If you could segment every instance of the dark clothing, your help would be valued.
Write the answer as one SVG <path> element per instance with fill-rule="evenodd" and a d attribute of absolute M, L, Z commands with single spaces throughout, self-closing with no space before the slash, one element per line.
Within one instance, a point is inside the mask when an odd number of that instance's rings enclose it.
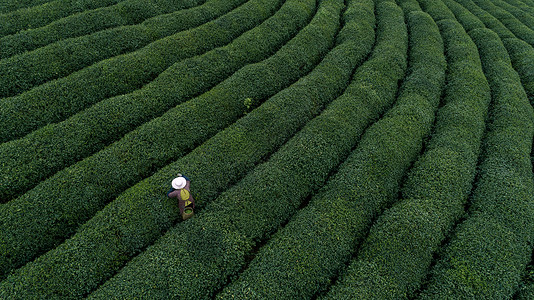
<path fill-rule="evenodd" d="M 182 189 L 177 189 L 171 188 L 171 189 L 167 194 L 168 197 L 173 198 L 177 198 L 178 200 L 179 207 L 181 215 L 182 213 L 183 215 L 185 207 L 190 207 L 194 209 L 195 205 L 194 203 L 194 199 L 190 192 L 190 181 L 187 177 L 183 176 L 186 180 L 186 184 L 184 188 L 189 193 L 185 193 L 189 196 L 187 199 L 182 199 Z"/>

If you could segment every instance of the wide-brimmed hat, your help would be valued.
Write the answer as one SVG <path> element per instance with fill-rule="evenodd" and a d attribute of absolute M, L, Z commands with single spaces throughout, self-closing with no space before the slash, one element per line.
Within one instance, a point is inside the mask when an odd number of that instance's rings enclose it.
<path fill-rule="evenodd" d="M 173 179 L 171 184 L 174 189 L 181 189 L 185 187 L 186 185 L 186 179 L 183 177 L 178 177 L 174 179 Z"/>

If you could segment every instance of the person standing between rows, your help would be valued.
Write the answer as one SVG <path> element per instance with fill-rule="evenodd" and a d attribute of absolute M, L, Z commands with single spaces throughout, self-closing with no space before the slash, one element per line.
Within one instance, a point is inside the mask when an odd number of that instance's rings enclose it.
<path fill-rule="evenodd" d="M 168 197 L 173 198 L 177 198 L 181 215 L 184 221 L 190 218 L 194 215 L 194 209 L 195 205 L 194 203 L 194 199 L 191 194 L 190 189 L 190 179 L 178 173 L 178 177 L 174 178 L 171 183 L 171 188 L 167 195 Z"/>

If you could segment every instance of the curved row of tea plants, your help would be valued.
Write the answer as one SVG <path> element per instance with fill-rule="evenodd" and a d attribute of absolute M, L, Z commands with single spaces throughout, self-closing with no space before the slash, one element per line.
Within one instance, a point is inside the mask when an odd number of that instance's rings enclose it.
<path fill-rule="evenodd" d="M 504 39 L 503 42 L 509 54 L 514 68 L 518 73 L 530 103 L 534 106 L 534 47 L 524 41 L 517 39 Z"/>
<path fill-rule="evenodd" d="M 408 159 L 415 158 L 422 143 L 422 135 L 429 132 L 433 113 L 439 102 L 445 71 L 445 62 L 441 38 L 437 27 L 428 15 L 418 12 L 406 14 L 410 35 L 409 72 L 402 86 L 398 103 L 385 117 L 372 126 L 361 140 L 360 145 L 331 181 L 313 198 L 308 206 L 297 213 L 282 230 L 272 237 L 265 247 L 262 247 L 250 266 L 219 295 L 222 299 L 234 298 L 241 299 L 251 294 L 264 299 L 307 299 L 325 290 L 331 282 L 350 259 L 359 241 L 363 238 L 373 219 L 387 202 L 391 202 L 399 188 L 400 170 L 406 168 Z M 426 110 L 415 113 L 406 113 L 413 109 L 410 97 L 419 107 L 427 98 L 430 103 Z M 355 112 L 354 120 L 363 112 L 356 103 L 344 105 Z M 397 135 L 394 140 L 411 140 L 402 144 L 401 149 L 396 149 L 390 138 Z M 370 187 L 382 187 L 385 182 L 390 182 L 388 190 Z M 380 170 L 383 163 L 388 164 L 387 171 Z M 409 158 L 399 158 L 401 153 Z M 363 128 L 359 132 L 351 134 L 359 136 Z M 414 122 L 403 119 L 418 119 Z M 356 102 L 348 97 L 348 101 Z"/>
<path fill-rule="evenodd" d="M 462 26 L 466 32 L 470 31 L 477 28 L 485 28 L 485 24 L 479 18 L 474 15 L 467 9 L 456 1 L 454 0 L 441 0 L 453 13 L 456 19 Z M 499 27 L 504 27 L 501 22 Z M 506 30 L 506 28 L 503 29 Z"/>
<path fill-rule="evenodd" d="M 462 7 L 471 13 L 483 23 L 484 26 L 498 34 L 502 41 L 503 40 L 509 38 L 516 38 L 514 34 L 496 18 L 481 8 L 472 1 L 470 0 L 453 0 L 459 4 L 451 8 L 459 11 Z M 469 14 L 467 14 L 463 17 L 473 19 Z M 473 28 L 466 28 L 466 32 L 475 29 Z M 453 1 L 445 0 L 445 1 L 453 3 Z M 463 24 L 461 18 L 459 21 Z M 483 26 L 476 28 L 485 28 Z"/>
<path fill-rule="evenodd" d="M 0 13 L 2 14 L 6 14 L 20 9 L 29 8 L 35 6 L 41 5 L 48 2 L 53 1 L 51 0 L 5 0 L 1 2 L 0 3 Z"/>
<path fill-rule="evenodd" d="M 492 100 L 490 115 L 476 187 L 473 193 L 468 216 L 465 221 L 458 225 L 452 237 L 431 272 L 432 277 L 420 296 L 425 299 L 433 299 L 446 297 L 459 298 L 510 298 L 519 284 L 520 278 L 530 260 L 534 234 L 534 210 L 532 206 L 534 199 L 534 184 L 530 156 L 534 132 L 534 115 L 533 110 L 520 83 L 519 77 L 513 69 L 505 48 L 497 35 L 488 29 L 476 29 L 468 32 L 479 50 L 483 68 L 491 88 Z"/>
<path fill-rule="evenodd" d="M 519 0 L 505 0 L 508 4 L 512 5 L 517 8 L 521 9 L 521 10 L 530 14 L 532 15 L 530 16 L 534 16 L 534 3 L 533 6 L 530 6 L 524 2 Z"/>
<path fill-rule="evenodd" d="M 522 84 L 528 97 L 530 102 L 534 105 L 534 47 L 530 44 L 515 36 L 496 18 L 472 4 L 468 7 L 474 15 L 468 15 L 468 13 L 464 13 L 464 18 L 458 18 L 465 28 L 467 22 L 463 20 L 465 19 L 469 20 L 478 18 L 482 19 L 487 26 L 499 35 L 506 48 L 511 59 L 513 67 L 518 73 L 521 79 Z M 457 11 L 465 10 L 467 9 L 461 6 L 456 6 L 454 13 L 457 14 Z M 477 28 L 483 28 L 483 25 Z"/>
<path fill-rule="evenodd" d="M 0 234 L 5 237 L 5 242 L 0 245 L 0 259 L 7 270 L 2 270 L 4 274 L 52 248 L 76 230 L 77 225 L 89 219 L 109 201 L 130 186 L 177 157 L 183 155 L 242 116 L 245 109 L 243 100 L 250 96 L 258 102 L 274 94 L 308 72 L 332 45 L 340 20 L 323 13 L 314 18 L 311 23 L 273 56 L 263 62 L 246 66 L 207 93 L 174 108 L 161 117 L 153 120 L 127 135 L 121 140 L 102 151 L 60 172 L 20 197 L 0 207 Z M 274 27 L 282 29 L 292 23 L 287 18 L 296 19 L 297 14 L 301 14 L 304 23 L 315 10 L 315 0 L 292 0 L 287 2 L 271 21 L 251 32 L 244 40 L 252 42 L 258 37 L 273 35 L 272 39 L 281 42 L 289 38 L 285 32 L 296 31 L 300 28 L 297 23 L 285 30 L 270 30 Z M 268 55 L 263 47 L 267 44 L 251 43 L 249 47 L 241 49 L 251 54 L 256 51 L 259 57 Z M 18 224 L 35 224 L 30 231 Z M 159 95 L 163 100 L 174 91 L 167 89 L 168 94 Z M 172 86 L 173 80 L 162 82 Z M 186 82 L 191 86 L 196 86 L 195 82 Z M 233 60 L 244 60 L 241 55 Z M 155 101 L 157 97 L 150 97 L 150 102 Z M 235 48 L 225 49 L 231 53 Z M 183 76 L 181 71 L 174 76 Z M 176 89 L 189 87 L 185 85 Z"/>
<path fill-rule="evenodd" d="M 524 41 L 515 38 L 503 38 L 502 41 L 506 48 L 511 59 L 513 66 L 519 75 L 523 86 L 531 104 L 534 103 L 534 73 L 531 71 L 534 70 L 534 51 L 533 47 Z M 456 16 L 466 29 L 471 30 L 478 28 L 484 28 L 484 24 L 480 20 L 464 7 L 451 0 L 444 0 Z M 534 289 L 533 281 L 528 277 L 531 273 L 531 265 L 527 271 L 525 281 L 521 287 L 517 297 L 519 299 L 528 299 Z M 477 7 L 471 6 L 476 10 L 472 10 L 479 15 L 496 21 L 488 24 L 500 24 L 496 19 Z M 497 31 L 498 34 L 503 31 Z"/>
<path fill-rule="evenodd" d="M 444 19 L 455 19 L 454 15 L 447 7 L 442 1 L 424 0 L 418 0 L 418 2 L 423 10 L 427 13 L 433 18 L 435 22 L 437 22 Z"/>
<path fill-rule="evenodd" d="M 0 60 L 0 83 L 9 88 L 9 85 L 30 88 L 54 79 L 63 77 L 99 61 L 122 54 L 134 51 L 145 46 L 150 43 L 178 32 L 199 26 L 224 14 L 243 4 L 246 0 L 219 1 L 211 0 L 200 6 L 190 9 L 181 10 L 177 12 L 152 18 L 138 25 L 120 27 L 102 31 L 86 36 L 61 41 L 36 50 Z M 14 50 L 6 45 L 1 51 Z M 5 41 L 0 40 L 0 45 Z"/>
<path fill-rule="evenodd" d="M 511 14 L 521 22 L 527 26 L 532 30 L 534 30 L 534 16 L 522 9 L 520 9 L 502 0 L 493 0 L 493 4 L 505 10 Z"/>
<path fill-rule="evenodd" d="M 514 295 L 514 299 L 523 300 L 525 300 L 534 299 L 534 276 L 533 263 L 531 262 L 529 266 L 528 266 L 524 275 L 523 281 L 520 286 L 517 293 Z"/>
<path fill-rule="evenodd" d="M 468 31 L 478 28 L 483 28 L 487 27 L 499 35 L 507 50 L 512 60 L 512 65 L 519 74 L 523 86 L 531 103 L 534 103 L 534 75 L 532 71 L 534 68 L 534 48 L 526 42 L 518 38 L 505 26 L 496 18 L 469 0 L 442 0 L 454 14 L 463 27 Z"/>
<path fill-rule="evenodd" d="M 68 292 L 70 296 L 89 291 L 97 286 L 99 282 L 110 276 L 96 276 L 91 273 L 96 268 L 102 274 L 113 274 L 131 257 L 153 242 L 177 220 L 177 207 L 174 200 L 168 200 L 161 191 L 178 170 L 194 178 L 194 187 L 202 193 L 195 194 L 197 208 L 216 196 L 230 184 L 243 176 L 260 160 L 276 149 L 328 103 L 343 91 L 350 78 L 353 68 L 364 58 L 371 48 L 373 37 L 371 28 L 370 36 L 365 36 L 359 31 L 356 36 L 346 32 L 344 36 L 345 42 L 333 49 L 310 74 L 276 95 L 238 121 L 203 144 L 192 152 L 126 192 L 84 225 L 71 239 L 19 270 L 6 280 L 17 281 L 17 294 L 24 291 L 22 295 L 52 295 L 60 289 Z M 319 10 L 318 16 L 333 8 L 325 5 Z M 355 38 L 363 38 L 367 45 L 363 47 L 354 42 L 363 40 Z M 145 216 L 158 216 L 153 221 Z M 317 18 L 318 23 L 325 24 L 324 20 Z M 147 206 L 147 200 L 156 204 Z M 52 274 L 45 277 L 46 271 Z M 143 225 L 139 224 L 141 215 Z M 342 6 L 338 5 L 338 13 Z"/>
<path fill-rule="evenodd" d="M 464 214 L 464 208 L 474 180 L 479 150 L 485 127 L 485 120 L 490 100 L 490 90 L 482 69 L 476 46 L 458 22 L 446 19 L 438 22 L 445 41 L 447 57 L 447 82 L 444 105 L 438 112 L 434 131 L 425 151 L 412 168 L 403 187 L 402 199 L 378 218 L 359 251 L 354 269 L 354 297 L 361 298 L 371 295 L 376 297 L 380 295 L 390 298 L 400 298 L 413 297 L 413 293 L 420 287 L 433 260 L 433 255 L 438 249 L 448 233 Z"/>
<path fill-rule="evenodd" d="M 27 91 L 15 97 L 0 100 L 10 105 L 7 109 L 2 108 L 2 119 L 10 120 L 4 114 L 9 113 L 8 109 L 13 109 L 13 105 L 25 105 L 25 107 L 16 107 L 18 114 L 23 109 L 28 116 L 27 120 L 32 126 L 22 133 L 7 135 L 17 137 L 44 123 L 57 122 L 58 115 L 68 115 L 73 108 L 66 106 L 74 102 L 78 105 L 79 110 L 104 98 L 132 91 L 147 83 L 161 72 L 180 59 L 196 55 L 229 42 L 243 32 L 259 24 L 269 15 L 280 6 L 280 1 L 271 1 L 265 5 L 269 7 L 268 11 L 262 10 L 255 0 L 251 0 L 246 3 L 222 16 L 198 27 L 177 33 L 155 41 L 137 51 L 104 60 L 65 77 L 34 87 L 34 80 L 36 84 L 44 81 L 46 77 L 39 79 L 39 74 L 26 78 L 16 66 L 18 57 L 6 61 L 1 69 L 2 75 L 0 79 L 0 97 L 14 96 L 22 92 Z M 51 65 L 49 70 L 43 73 L 60 75 L 62 71 L 60 66 Z M 40 105 L 31 102 L 28 98 L 32 99 Z M 45 113 L 42 117 L 39 112 Z"/>
<path fill-rule="evenodd" d="M 371 59 L 358 69 L 352 82 L 343 95 L 332 102 L 321 115 L 311 121 L 266 162 L 258 166 L 242 180 L 206 206 L 192 221 L 178 224 L 156 243 L 131 261 L 125 268 L 93 294 L 90 298 L 106 298 L 113 294 L 123 297 L 163 297 L 167 295 L 186 298 L 202 298 L 211 295 L 226 284 L 229 277 L 238 273 L 245 265 L 245 256 L 250 254 L 255 243 L 264 239 L 291 217 L 310 194 L 324 183 L 328 176 L 351 150 L 364 128 L 393 102 L 398 82 L 403 76 L 406 65 L 406 31 L 402 16 L 392 3 L 377 3 L 377 43 Z M 152 285 L 162 286 L 161 290 L 150 290 Z"/>
<path fill-rule="evenodd" d="M 491 26 L 490 28 L 500 36 L 503 43 L 507 50 L 512 62 L 513 67 L 519 75 L 523 86 L 531 104 L 534 104 L 534 48 L 526 42 L 515 37 L 510 37 L 510 32 L 495 18 L 474 5 L 469 6 L 477 16 L 474 15 L 471 11 L 452 0 L 443 0 L 453 12 L 458 20 L 467 31 L 479 28 L 485 28 L 485 23 Z M 485 22 L 483 22 L 476 16 L 483 18 Z"/>
<path fill-rule="evenodd" d="M 11 20 L 16 24 L 5 24 L 6 29 L 15 28 L 6 34 L 16 33 L 12 37 L 23 40 L 34 40 L 33 43 L 37 43 L 42 46 L 67 38 L 79 37 L 85 35 L 109 28 L 126 25 L 131 25 L 140 23 L 146 19 L 162 14 L 170 13 L 180 9 L 189 8 L 199 5 L 206 0 L 125 0 L 111 6 L 81 12 L 52 22 L 42 27 L 20 31 L 19 26 L 24 26 L 24 24 L 17 26 L 18 20 Z M 30 19 L 34 16 L 29 15 Z M 45 4 L 45 10 L 48 10 Z"/>
<path fill-rule="evenodd" d="M 358 178 L 357 182 L 351 182 L 352 186 L 364 187 L 352 191 L 348 206 L 351 210 L 350 218 L 356 218 L 347 222 L 354 222 L 349 233 L 354 247 L 364 239 L 375 218 L 385 209 L 396 201 L 402 179 L 412 163 L 418 157 L 423 146 L 423 140 L 430 133 L 444 84 L 446 64 L 441 36 L 435 23 L 426 13 L 415 11 L 408 14 L 413 23 L 418 25 L 409 33 L 424 42 L 415 51 L 414 59 L 420 62 L 419 66 L 405 79 L 396 106 L 371 128 L 367 134 L 368 140 L 363 139 L 360 147 L 348 161 L 348 169 L 339 184 L 338 191 L 346 188 L 346 178 Z M 392 296 L 392 284 L 371 273 L 363 279 L 359 273 L 361 267 L 373 272 L 372 265 L 363 264 L 353 259 L 346 271 L 342 272 L 330 291 L 321 299 L 385 299 Z M 372 282 L 379 279 L 380 283 Z"/>
<path fill-rule="evenodd" d="M 27 190 L 32 186 L 77 161 L 97 151 L 143 122 L 148 121 L 150 117 L 155 117 L 184 99 L 180 97 L 165 98 L 166 89 L 159 90 L 155 88 L 163 82 L 167 85 L 173 85 L 168 81 L 184 74 L 176 74 L 172 67 L 162 77 L 145 88 L 134 93 L 106 99 L 84 110 L 62 122 L 45 126 L 20 139 L 0 144 L 0 159 L 7 162 L 0 167 L 4 175 L 0 180 L 0 199 L 5 202 Z M 310 15 L 304 12 L 288 24 L 293 26 L 293 32 L 309 19 Z M 236 70 L 243 65 L 244 57 L 249 55 L 240 50 L 236 53 L 240 60 L 237 64 L 227 66 L 231 72 Z M 183 90 L 181 94 L 189 92 L 189 97 L 196 95 L 207 86 L 197 86 L 193 85 Z M 255 14 L 251 9 L 242 9 L 241 14 L 249 14 L 245 18 L 251 20 Z M 157 60 L 161 57 L 151 57 L 149 51 L 143 59 L 148 63 L 144 66 L 149 67 L 150 60 Z M 139 55 L 133 55 L 131 64 L 137 65 L 137 71 L 142 72 L 141 67 L 133 60 Z M 23 121 L 26 111 L 20 111 L 20 106 L 17 110 Z M 263 59 L 268 53 L 256 58 L 251 55 L 252 61 Z M 215 57 L 219 62 L 224 59 L 225 53 Z M 261 13 L 256 11 L 256 15 L 266 13 L 271 9 L 264 8 Z M 186 64 L 178 64 L 182 69 L 191 67 Z M 123 59 L 119 59 L 116 66 L 117 71 Z M 121 69 L 123 73 L 135 73 L 126 69 Z M 189 84 L 191 77 L 186 77 L 184 81 Z M 265 50 L 275 51 L 266 45 Z M 288 39 L 287 34 L 292 33 L 286 31 L 284 36 Z M 259 3 L 248 2 L 252 5 L 259 5 Z M 260 39 L 260 43 L 265 42 L 264 38 Z M 155 110 L 144 110 L 151 107 Z M 148 99 L 147 96 L 158 97 Z M 93 76 L 97 75 L 90 72 Z"/>
<path fill-rule="evenodd" d="M 492 1 L 472 0 L 475 3 L 481 8 L 485 10 L 497 19 L 504 25 L 518 38 L 525 41 L 534 47 L 534 30 L 519 21 L 515 16 L 503 9 L 495 5 Z"/>
<path fill-rule="evenodd" d="M 97 9 L 103 7 L 112 6 L 126 0 L 79 0 L 75 1 L 71 0 L 48 0 L 47 2 L 38 5 L 20 9 L 5 13 L 0 15 L 0 36 L 15 34 L 20 31 L 44 26 L 56 20 L 75 14 L 84 12 L 84 11 Z M 3 4 L 9 0 L 2 0 Z M 19 0 L 18 2 L 24 2 Z"/>

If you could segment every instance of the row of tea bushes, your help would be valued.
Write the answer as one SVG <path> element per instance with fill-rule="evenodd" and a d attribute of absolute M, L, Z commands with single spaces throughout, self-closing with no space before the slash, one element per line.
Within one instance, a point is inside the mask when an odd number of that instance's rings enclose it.
<path fill-rule="evenodd" d="M 447 84 L 444 97 L 444 106 L 439 109 L 431 139 L 426 146 L 426 150 L 411 169 L 403 186 L 402 199 L 378 218 L 358 253 L 353 284 L 360 293 L 356 294 L 358 299 L 364 295 L 385 296 L 389 299 L 411 297 L 424 280 L 435 254 L 448 233 L 464 214 L 464 209 L 474 181 L 476 168 L 481 142 L 485 128 L 485 121 L 490 99 L 490 89 L 483 73 L 476 46 L 464 30 L 461 25 L 452 20 L 445 19 L 438 22 L 444 40 L 447 57 Z"/>
<path fill-rule="evenodd" d="M 157 239 L 162 232 L 168 230 L 178 216 L 177 211 L 176 200 L 167 200 L 164 194 L 169 181 L 178 170 L 193 178 L 192 188 L 199 193 L 194 193 L 198 209 L 232 183 L 242 177 L 259 161 L 277 148 L 296 131 L 318 113 L 322 107 L 342 92 L 349 80 L 353 69 L 366 55 L 372 44 L 372 39 L 361 34 L 349 39 L 351 35 L 345 35 L 346 42 L 332 50 L 314 70 L 295 84 L 282 91 L 229 127 L 222 131 L 189 154 L 127 191 L 88 222 L 71 239 L 20 270 L 24 278 L 32 278 L 41 283 L 43 270 L 49 269 L 53 275 L 45 279 L 45 291 L 58 286 L 63 286 L 70 291 L 77 290 L 81 287 L 89 290 L 97 286 L 98 281 L 92 279 L 90 273 L 96 267 L 101 273 L 112 274 L 130 258 Z M 325 24 L 326 19 L 318 17 L 324 14 L 325 9 L 320 9 L 314 25 Z M 368 46 L 362 47 L 353 41 L 362 41 L 362 36 Z M 26 280 L 22 286 L 34 286 L 32 280 Z M 80 274 L 76 279 L 69 275 L 73 273 Z M 147 206 L 147 200 L 155 204 Z M 96 241 L 98 248 L 91 247 Z M 145 218 L 154 215 L 157 219 Z M 107 278 L 98 276 L 99 281 Z M 55 261 L 64 261 L 57 265 Z M 77 284 L 80 280 L 84 284 Z"/>
<path fill-rule="evenodd" d="M 144 182 L 136 193 L 125 192 L 126 196 L 115 201 L 84 226 L 72 239 L 16 272 L 19 276 L 10 276 L 5 280 L 17 282 L 15 289 L 30 295 L 68 293 L 72 296 L 82 295 L 98 285 L 99 281 L 103 280 L 118 269 L 122 263 L 144 247 L 141 243 L 149 244 L 171 225 L 177 215 L 176 206 L 164 206 L 165 210 L 147 212 L 146 197 L 153 199 L 154 195 Z M 218 174 L 225 177 L 225 171 L 234 172 L 237 162 L 243 159 L 244 167 L 250 169 L 256 161 L 282 143 L 284 134 L 277 135 L 276 132 L 297 130 L 299 125 L 294 123 L 300 116 L 302 124 L 306 122 L 304 115 L 310 115 L 320 107 L 319 103 L 310 103 L 300 106 L 293 106 L 287 95 L 293 95 L 294 100 L 299 100 L 301 95 L 291 88 L 286 93 L 268 101 L 270 105 L 266 108 L 262 106 L 250 113 L 241 121 L 222 132 L 210 141 L 215 140 L 180 161 L 181 165 L 189 165 L 193 160 L 193 166 L 202 166 L 209 169 L 203 175 L 208 177 Z M 322 7 L 310 25 L 304 29 L 296 39 L 300 42 L 301 49 L 286 47 L 296 52 L 291 56 L 296 57 L 309 49 L 311 45 L 326 44 L 325 40 L 333 41 L 339 21 L 338 15 L 343 5 L 335 5 L 331 3 Z M 328 91 L 332 86 L 332 81 L 340 76 L 335 76 L 327 83 L 322 83 L 322 87 L 314 87 L 314 83 L 324 79 L 327 75 L 322 73 L 312 82 L 307 82 L 300 90 L 314 88 L 317 94 Z M 221 152 L 228 152 L 227 164 L 221 163 L 212 164 L 206 163 L 218 161 Z M 153 201 L 152 209 L 161 209 L 160 203 L 172 204 L 176 201 Z M 43 269 L 58 267 L 51 277 L 44 277 Z M 281 105 L 288 108 L 282 112 L 273 121 L 273 115 Z M 330 75 L 344 65 L 339 63 L 329 67 Z M 91 274 L 95 263 L 101 272 L 99 276 Z M 100 240 L 98 249 L 90 248 L 96 239 Z M 344 62 L 342 53 L 337 53 L 336 58 L 338 62 Z M 278 58 L 287 57 L 289 53 L 281 50 Z M 342 90 L 347 78 L 340 81 L 338 90 Z M 350 77 L 352 66 L 344 71 L 346 77 Z M 260 76 L 264 68 L 256 68 L 256 74 Z M 188 172 L 193 179 L 202 174 Z M 301 102 L 310 102 L 311 97 L 303 97 Z M 165 199 L 165 191 L 158 191 L 159 196 Z M 54 264 L 58 259 L 64 261 L 62 265 Z M 211 181 L 216 185 L 222 181 L 216 179 Z M 140 215 L 143 219 L 144 225 L 138 223 Z M 81 276 L 76 278 L 71 277 L 73 272 Z M 152 222 L 148 215 L 157 216 Z M 309 57 L 302 57 L 303 60 L 314 60 Z M 176 131 L 180 130 L 180 124 L 176 124 Z M 127 223 L 132 226 L 128 229 L 124 227 Z M 198 201 L 202 202 L 202 197 L 196 196 Z M 273 133 L 267 133 L 277 127 Z M 328 102 L 328 96 L 323 99 Z M 210 120 L 213 114 L 208 114 Z M 230 149 L 236 149 L 228 154 Z M 162 186 L 159 181 L 156 186 Z"/>
<path fill-rule="evenodd" d="M 71 0 L 5 0 L 0 3 L 0 37 L 6 35 L 11 35 L 23 30 L 44 26 L 56 20 L 75 14 L 80 13 L 86 10 L 91 10 L 114 5 L 126 0 L 79 0 L 75 1 Z M 12 11 L 6 11 L 9 6 Z M 18 7 L 21 9 L 16 9 Z"/>
<path fill-rule="evenodd" d="M 78 225 L 89 219 L 112 198 L 176 157 L 183 155 L 242 116 L 245 109 L 243 98 L 251 96 L 258 101 L 278 92 L 288 81 L 295 80 L 307 73 L 328 49 L 333 41 L 339 19 L 328 22 L 325 15 L 317 16 L 313 24 L 299 34 L 273 56 L 263 62 L 247 66 L 208 92 L 169 111 L 164 115 L 140 127 L 109 147 L 60 172 L 20 197 L 0 207 L 1 234 L 6 237 L 0 252 L 4 274 L 26 263 L 45 251 L 49 250 L 74 232 Z M 286 32 L 299 31 L 299 23 L 292 24 L 287 18 L 297 19 L 297 12 L 302 14 L 302 23 L 315 12 L 315 0 L 292 0 L 286 2 L 278 13 L 251 33 L 244 41 L 264 40 L 271 33 L 273 39 L 282 42 L 288 37 Z M 255 42 L 242 50 L 249 50 L 248 55 L 259 50 L 252 45 L 260 45 L 263 50 L 266 45 Z M 283 68 L 287 71 L 274 76 L 275 72 Z M 287 30 L 270 30 L 280 22 L 278 28 Z M 167 85 L 174 85 L 174 80 L 168 80 Z M 153 103 L 157 98 L 151 97 L 149 102 Z M 176 72 L 176 76 L 182 76 L 183 72 Z M 317 26 L 319 22 L 326 23 L 321 27 Z M 177 139 L 175 132 L 182 132 Z M 167 95 L 160 95 L 164 100 Z M 230 52 L 237 49 L 229 48 Z M 57 212 L 48 214 L 42 212 Z M 24 227 L 19 224 L 29 224 Z"/>
<path fill-rule="evenodd" d="M 408 158 L 399 159 L 401 154 L 415 159 L 421 144 L 425 129 L 429 132 L 434 109 L 438 105 L 445 72 L 445 62 L 442 43 L 437 27 L 429 16 L 418 12 L 407 14 L 408 26 L 410 34 L 409 72 L 401 88 L 400 97 L 396 106 L 367 131 L 351 158 L 340 168 L 332 180 L 312 199 L 307 207 L 297 213 L 284 228 L 271 238 L 267 245 L 261 248 L 246 270 L 223 291 L 219 298 L 245 298 L 249 295 L 267 299 L 307 299 L 326 290 L 331 282 L 350 259 L 358 243 L 364 236 L 375 214 L 379 213 L 385 204 L 394 198 L 399 187 L 400 169 L 406 169 Z M 419 111 L 418 118 L 408 111 L 413 109 L 410 102 L 424 103 L 422 97 L 430 100 L 426 105 L 434 108 Z M 401 149 L 391 150 L 390 134 L 399 134 L 395 139 L 412 140 L 401 144 Z M 375 188 L 385 182 L 389 182 L 389 191 Z M 388 158 L 391 163 L 385 171 L 380 170 Z M 347 295 L 335 295 L 344 300 Z M 416 131 L 412 128 L 425 128 Z M 418 84 L 426 88 L 417 88 Z M 356 106 L 354 103 L 346 107 Z M 405 118 L 400 116 L 406 112 Z M 365 299 L 359 297 L 353 299 Z"/>
<path fill-rule="evenodd" d="M 11 35 L 16 38 L 24 40 L 40 40 L 41 46 L 67 38 L 77 37 L 98 31 L 118 26 L 138 24 L 147 19 L 158 15 L 172 12 L 181 9 L 193 7 L 202 3 L 207 0 L 126 0 L 122 1 L 104 0 L 113 5 L 92 10 L 86 10 L 48 23 L 49 17 L 53 15 L 63 3 L 51 2 L 35 8 L 13 12 L 13 16 L 9 14 L 0 19 L 0 37 Z M 101 2 L 101 0 L 92 0 L 92 2 Z"/>
<path fill-rule="evenodd" d="M 500 39 L 493 31 L 486 29 L 476 29 L 468 32 L 479 50 L 483 68 L 491 88 L 492 100 L 489 114 L 490 118 L 484 144 L 476 187 L 473 192 L 468 216 L 465 221 L 459 224 L 437 263 L 432 269 L 430 281 L 421 294 L 422 299 L 433 299 L 445 297 L 460 298 L 510 298 L 519 284 L 521 275 L 530 259 L 534 234 L 534 210 L 532 206 L 534 199 L 534 184 L 530 156 L 534 132 L 534 114 L 531 106 L 521 85 L 519 77 L 512 67 L 510 59 Z"/>
<path fill-rule="evenodd" d="M 50 0 L 5 0 L 0 3 L 0 14 L 4 14 L 21 9 L 27 8 L 29 7 L 36 6 L 52 1 Z"/>
<path fill-rule="evenodd" d="M 410 47 L 410 73 L 404 80 L 396 105 L 366 133 L 355 153 L 347 162 L 347 173 L 360 180 L 347 180 L 345 176 L 337 185 L 338 192 L 351 185 L 351 196 L 343 205 L 350 209 L 350 221 L 344 221 L 352 224 L 346 236 L 353 254 L 357 246 L 363 242 L 374 220 L 388 207 L 396 202 L 405 175 L 422 150 L 424 139 L 430 134 L 445 82 L 445 71 L 447 66 L 442 39 L 438 27 L 429 15 L 420 11 L 412 11 L 407 14 L 411 42 Z M 405 291 L 401 286 L 395 291 L 396 281 L 386 277 L 385 271 L 380 265 L 365 257 L 366 251 L 352 260 L 345 271 L 339 273 L 339 277 L 330 290 L 322 299 L 394 299 L 405 295 Z M 397 245 L 401 242 L 394 239 L 388 244 L 386 240 L 379 246 L 386 247 L 376 255 L 387 254 L 387 259 L 394 259 L 401 256 L 402 246 Z M 365 241 L 364 248 L 376 243 L 374 239 Z M 388 264 L 402 263 L 398 261 L 389 261 Z M 336 247 L 336 242 L 332 241 L 332 247 Z"/>
<path fill-rule="evenodd" d="M 23 138 L 0 144 L 0 157 L 5 163 L 0 168 L 4 175 L 0 180 L 0 202 L 7 202 L 58 171 L 101 149 L 137 126 L 163 113 L 184 100 L 183 94 L 190 97 L 198 94 L 207 87 L 203 85 L 195 86 L 202 81 L 187 77 L 182 82 L 187 85 L 180 94 L 169 97 L 168 88 L 173 87 L 174 81 L 179 80 L 184 74 L 175 72 L 196 66 L 189 60 L 177 64 L 177 70 L 172 67 L 144 89 L 128 94 L 106 99 L 84 110 L 62 122 L 45 126 L 31 133 Z M 289 34 L 296 32 L 309 18 L 311 12 L 306 11 L 287 24 L 293 30 L 274 35 L 286 40 L 290 38 Z M 253 51 L 256 44 L 237 50 L 238 61 L 224 66 L 229 74 L 244 65 L 248 58 L 247 50 Z M 280 41 L 275 38 L 269 48 L 269 41 L 260 38 L 259 43 L 265 43 L 265 49 L 256 56 L 249 54 L 252 62 L 263 59 L 274 51 L 273 47 L 280 47 Z M 259 11 L 244 8 L 241 13 L 250 15 L 250 22 L 256 16 L 270 13 L 265 7 Z M 219 66 L 228 54 L 222 50 L 220 55 L 215 55 Z M 19 111 L 22 121 L 28 111 Z M 213 63 L 214 54 L 207 58 Z M 148 62 L 159 57 L 145 58 Z M 134 72 L 123 68 L 122 73 Z M 136 64 L 133 56 L 131 63 Z M 117 62 L 116 68 L 121 67 Z M 14 115 L 11 120 L 17 119 Z"/>
<path fill-rule="evenodd" d="M 319 188 L 335 168 L 349 153 L 366 126 L 381 114 L 394 100 L 398 82 L 404 75 L 406 64 L 406 42 L 407 36 L 401 12 L 393 3 L 378 3 L 377 12 L 377 43 L 370 60 L 357 70 L 354 79 L 343 95 L 332 102 L 323 113 L 308 124 L 265 163 L 258 166 L 242 180 L 213 201 L 194 218 L 176 226 L 155 244 L 133 260 L 117 275 L 92 294 L 90 298 L 106 298 L 113 294 L 123 297 L 163 297 L 167 295 L 183 298 L 202 298 L 210 296 L 225 284 L 229 276 L 235 275 L 245 265 L 245 256 L 250 254 L 255 243 L 265 238 L 294 214 L 310 193 Z M 151 284 L 164 287 L 159 290 L 150 290 Z M 350 1 L 347 12 L 356 12 Z M 160 257 L 156 263 L 145 264 L 156 257 Z M 168 270 L 171 278 L 163 274 L 162 270 Z M 352 26 L 353 22 L 348 22 L 344 25 Z"/>
<path fill-rule="evenodd" d="M 9 46 L 20 46 L 6 43 L 5 39 L 1 39 L 0 58 L 5 58 L 0 61 L 0 75 L 2 84 L 30 88 L 48 81 L 66 76 L 99 61 L 133 51 L 143 47 L 152 42 L 178 32 L 199 26 L 224 14 L 242 4 L 246 0 L 219 1 L 211 0 L 200 6 L 152 18 L 138 25 L 120 27 L 103 31 L 77 38 L 63 40 L 33 51 L 7 58 L 3 55 L 9 56 L 15 51 L 22 53 L 27 49 L 14 48 Z"/>

